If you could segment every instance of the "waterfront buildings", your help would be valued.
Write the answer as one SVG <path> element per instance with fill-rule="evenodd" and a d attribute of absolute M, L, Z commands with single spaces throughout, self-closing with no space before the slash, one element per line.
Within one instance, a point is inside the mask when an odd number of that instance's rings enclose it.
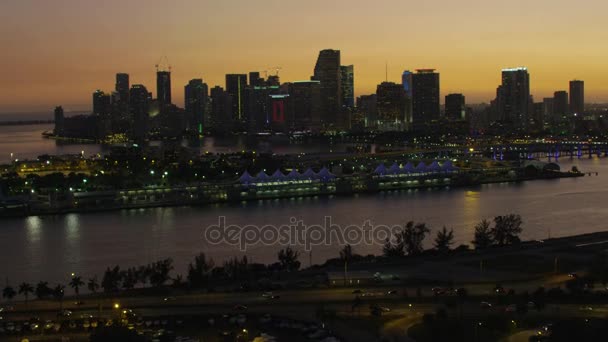
<path fill-rule="evenodd" d="M 185 112 L 188 118 L 189 126 L 190 131 L 199 134 L 203 134 L 205 111 L 208 98 L 208 87 L 206 83 L 204 83 L 202 79 L 191 79 L 184 89 Z"/>
<path fill-rule="evenodd" d="M 568 92 L 563 90 L 554 92 L 553 102 L 553 106 L 554 116 L 561 118 L 567 115 L 569 111 Z"/>
<path fill-rule="evenodd" d="M 530 82 L 529 74 L 527 68 L 523 67 L 502 69 L 502 83 L 497 90 L 497 97 L 495 101 L 496 109 L 496 115 L 495 119 L 502 122 L 508 126 L 513 128 L 525 130 L 529 128 L 531 119 Z"/>
<path fill-rule="evenodd" d="M 101 90 L 97 90 L 92 94 L 93 110 L 93 114 L 101 115 L 105 115 L 111 113 L 111 95 L 107 94 Z"/>
<path fill-rule="evenodd" d="M 167 106 L 172 104 L 171 81 L 171 72 L 166 70 L 158 70 L 157 73 L 157 99 L 161 108 L 162 109 Z"/>
<path fill-rule="evenodd" d="M 225 91 L 232 99 L 230 115 L 232 121 L 238 126 L 240 126 L 245 123 L 246 119 L 245 115 L 246 101 L 246 96 L 245 96 L 247 84 L 247 74 L 227 74 L 225 78 Z"/>
<path fill-rule="evenodd" d="M 346 66 L 340 66 L 341 75 L 342 95 L 342 106 L 343 106 L 352 110 L 355 106 L 354 89 L 354 65 L 350 65 Z"/>
<path fill-rule="evenodd" d="M 146 138 L 148 131 L 148 127 L 150 104 L 152 100 L 152 95 L 144 85 L 136 84 L 131 87 L 130 92 L 130 106 L 133 117 L 133 138 L 137 141 L 141 141 Z"/>
<path fill-rule="evenodd" d="M 115 91 L 118 96 L 114 100 L 124 108 L 128 110 L 129 105 L 129 101 L 130 83 L 129 74 L 125 73 L 117 73 L 116 76 Z"/>
<path fill-rule="evenodd" d="M 320 127 L 321 99 L 321 86 L 320 81 L 313 81 L 298 81 L 294 82 L 289 85 L 289 92 L 292 104 L 293 116 L 290 125 L 291 129 L 299 131 L 308 130 L 318 131 Z"/>
<path fill-rule="evenodd" d="M 445 96 L 445 115 L 448 120 L 454 121 L 461 120 L 465 120 L 466 112 L 465 96 L 462 94 L 449 94 Z"/>
<path fill-rule="evenodd" d="M 391 82 L 383 82 L 377 86 L 376 95 L 376 101 L 377 121 L 376 126 L 378 130 L 385 131 L 404 131 L 406 127 L 406 93 L 402 86 L 402 85 Z"/>
<path fill-rule="evenodd" d="M 413 125 L 415 130 L 419 130 L 427 128 L 432 123 L 440 120 L 440 82 L 439 73 L 435 72 L 435 69 L 418 69 L 417 72 L 411 75 L 412 83 L 412 95 Z"/>
<path fill-rule="evenodd" d="M 320 51 L 314 70 L 314 74 L 312 80 L 320 81 L 321 93 L 321 123 L 326 127 L 338 127 L 342 122 L 342 84 L 341 61 L 340 50 L 333 50 L 327 49 Z"/>
<path fill-rule="evenodd" d="M 574 80 L 569 82 L 570 100 L 570 105 L 569 109 L 571 114 L 584 114 L 585 108 L 584 81 Z"/>

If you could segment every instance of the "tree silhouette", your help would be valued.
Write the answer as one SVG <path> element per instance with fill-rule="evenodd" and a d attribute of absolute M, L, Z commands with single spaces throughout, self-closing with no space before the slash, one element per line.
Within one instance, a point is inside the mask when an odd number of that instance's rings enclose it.
<path fill-rule="evenodd" d="M 405 250 L 404 235 L 402 230 L 394 235 L 394 242 L 389 238 L 387 238 L 383 246 L 383 255 L 387 257 L 403 257 L 405 254 Z"/>
<path fill-rule="evenodd" d="M 65 286 L 60 284 L 59 284 L 54 288 L 52 290 L 52 297 L 60 302 L 60 310 L 63 310 L 63 300 L 65 292 Z"/>
<path fill-rule="evenodd" d="M 520 241 L 519 235 L 522 231 L 522 225 L 523 223 L 520 215 L 511 214 L 503 216 L 498 216 L 494 218 L 495 225 L 492 231 L 493 238 L 496 243 L 501 246 L 511 244 L 519 243 Z"/>
<path fill-rule="evenodd" d="M 278 252 L 278 259 L 282 269 L 290 272 L 293 271 L 297 271 L 300 267 L 300 263 L 298 260 L 299 256 L 299 252 L 295 251 L 290 247 L 286 247 L 288 248 L 283 249 Z"/>
<path fill-rule="evenodd" d="M 348 284 L 347 283 L 348 273 L 348 264 L 350 260 L 351 260 L 353 256 L 353 252 L 352 247 L 350 244 L 345 245 L 340 251 L 340 259 L 343 261 L 344 265 L 344 285 Z"/>
<path fill-rule="evenodd" d="M 99 282 L 98 284 L 97 276 L 93 276 L 95 277 L 89 279 L 87 285 L 88 290 L 93 293 L 97 293 L 97 292 L 100 287 Z"/>
<path fill-rule="evenodd" d="M 214 267 L 214 263 L 212 259 L 208 259 L 204 253 L 200 253 L 199 255 L 195 257 L 194 262 L 189 264 L 188 269 L 187 280 L 190 286 L 194 288 L 200 288 L 208 286 L 209 276 Z"/>
<path fill-rule="evenodd" d="M 77 297 L 79 296 L 79 291 L 80 287 L 84 286 L 84 282 L 83 282 L 81 277 L 79 276 L 74 276 L 69 283 L 69 285 L 74 291 Z"/>
<path fill-rule="evenodd" d="M 450 250 L 454 242 L 454 236 L 453 229 L 447 230 L 448 229 L 444 226 L 442 230 L 438 231 L 435 240 L 434 246 L 437 251 L 443 254 L 447 254 Z"/>
<path fill-rule="evenodd" d="M 33 293 L 35 291 L 34 290 L 33 286 L 28 283 L 24 282 L 19 285 L 18 293 L 24 296 L 26 304 L 27 304 L 29 296 L 29 294 Z"/>
<path fill-rule="evenodd" d="M 17 293 L 14 288 L 8 285 L 3 289 L 2 296 L 9 301 L 11 301 L 17 294 Z"/>
<path fill-rule="evenodd" d="M 416 224 L 412 221 L 407 223 L 403 232 L 403 238 L 405 250 L 408 255 L 416 255 L 421 254 L 424 250 L 423 246 L 423 242 L 430 230 L 425 223 L 420 223 Z"/>
<path fill-rule="evenodd" d="M 52 294 L 52 289 L 49 287 L 48 282 L 40 281 L 37 285 L 35 291 L 36 297 L 39 299 L 44 299 L 48 297 Z"/>
<path fill-rule="evenodd" d="M 108 267 L 105 272 L 101 284 L 102 289 L 103 287 L 104 292 L 109 293 L 115 292 L 119 290 L 120 276 L 120 268 L 118 265 L 111 269 Z"/>
<path fill-rule="evenodd" d="M 492 233 L 491 224 L 488 220 L 484 219 L 475 226 L 474 240 L 472 242 L 476 249 L 482 249 L 490 247 L 493 243 L 493 238 Z"/>

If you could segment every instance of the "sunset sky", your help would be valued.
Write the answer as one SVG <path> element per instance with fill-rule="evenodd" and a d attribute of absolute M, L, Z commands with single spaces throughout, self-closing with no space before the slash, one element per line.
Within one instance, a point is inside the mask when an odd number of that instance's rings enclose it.
<path fill-rule="evenodd" d="M 441 74 L 441 96 L 453 92 L 465 93 L 468 103 L 487 102 L 493 97 L 503 67 L 528 66 L 531 76 L 531 88 L 536 100 L 568 87 L 568 81 L 576 78 L 586 81 L 587 102 L 608 101 L 608 2 L 599 0 L 515 0 L 509 1 L 475 0 L 214 0 L 0 0 L 0 61 L 4 69 L 0 80 L 0 112 L 51 110 L 54 105 L 62 105 L 68 110 L 85 110 L 90 108 L 91 94 L 95 89 L 113 91 L 115 72 L 128 72 L 132 83 L 142 83 L 155 93 L 155 65 L 165 54 L 173 67 L 173 98 L 178 105 L 183 105 L 183 87 L 191 78 L 203 78 L 210 86 L 223 85 L 225 73 L 245 73 L 280 65 L 282 82 L 305 79 L 311 76 L 319 49 L 330 48 L 342 50 L 342 64 L 355 64 L 355 86 L 357 95 L 373 93 L 377 84 L 385 79 L 385 63 L 388 63 L 388 80 L 398 82 L 403 69 L 436 68 Z"/>

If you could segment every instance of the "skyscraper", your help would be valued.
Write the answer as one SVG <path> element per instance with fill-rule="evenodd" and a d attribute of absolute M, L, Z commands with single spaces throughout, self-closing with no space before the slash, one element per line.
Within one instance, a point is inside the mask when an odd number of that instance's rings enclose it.
<path fill-rule="evenodd" d="M 118 95 L 118 102 L 125 107 L 128 108 L 129 104 L 129 97 L 130 87 L 129 74 L 123 73 L 116 73 L 116 79 L 115 90 Z"/>
<path fill-rule="evenodd" d="M 231 115 L 233 99 L 221 86 L 216 86 L 210 89 L 211 107 L 211 116 L 215 129 L 222 132 L 227 132 L 233 129 L 233 122 Z"/>
<path fill-rule="evenodd" d="M 247 74 L 226 74 L 226 93 L 232 97 L 232 120 L 236 123 L 244 123 L 246 119 L 244 113 L 245 115 L 246 102 L 246 98 L 245 94 L 247 85 Z"/>
<path fill-rule="evenodd" d="M 341 102 L 342 100 L 342 106 L 352 109 L 355 107 L 354 88 L 354 65 L 349 65 L 347 66 L 341 66 L 340 69 L 341 73 L 342 97 Z"/>
<path fill-rule="evenodd" d="M 341 124 L 342 99 L 341 70 L 341 59 L 339 50 L 326 49 L 320 52 L 315 66 L 313 80 L 320 81 L 321 93 L 321 121 L 324 126 L 336 126 Z"/>
<path fill-rule="evenodd" d="M 363 127 L 377 129 L 377 117 L 378 119 L 377 110 L 377 94 L 372 94 L 370 95 L 363 95 L 358 98 L 357 103 L 357 109 L 363 116 Z"/>
<path fill-rule="evenodd" d="M 263 79 L 260 77 L 260 73 L 258 72 L 250 72 L 249 75 L 249 85 L 252 86 L 259 86 L 263 83 Z"/>
<path fill-rule="evenodd" d="M 557 91 L 555 92 L 554 93 L 553 103 L 553 107 L 554 115 L 558 118 L 560 118 L 567 115 L 569 112 L 568 91 Z"/>
<path fill-rule="evenodd" d="M 184 91 L 185 99 L 185 109 L 191 131 L 195 131 L 199 134 L 202 134 L 205 114 L 205 110 L 208 94 L 208 86 L 204 83 L 202 79 L 192 79 L 185 87 Z"/>
<path fill-rule="evenodd" d="M 502 69 L 502 84 L 497 92 L 497 100 L 499 120 L 509 123 L 514 127 L 528 129 L 531 117 L 530 98 L 530 83 L 527 68 L 521 67 L 516 68 Z"/>
<path fill-rule="evenodd" d="M 144 85 L 136 84 L 131 87 L 129 96 L 130 100 L 130 107 L 133 114 L 133 136 L 136 141 L 144 141 L 148 132 L 149 110 L 152 97 L 151 95 Z"/>
<path fill-rule="evenodd" d="M 109 114 L 111 111 L 111 95 L 107 94 L 100 90 L 96 90 L 92 95 L 93 103 L 93 114 L 102 115 Z"/>
<path fill-rule="evenodd" d="M 58 136 L 62 136 L 64 134 L 65 128 L 65 120 L 63 107 L 59 106 L 55 108 L 54 113 L 54 119 L 55 125 L 54 130 L 54 134 Z"/>
<path fill-rule="evenodd" d="M 445 115 L 448 120 L 454 121 L 461 120 L 465 120 L 466 109 L 465 100 L 465 96 L 462 94 L 449 94 L 445 96 Z"/>
<path fill-rule="evenodd" d="M 585 108 L 584 103 L 585 105 L 584 86 L 584 81 L 574 80 L 569 82 L 570 98 L 570 114 L 583 114 Z"/>
<path fill-rule="evenodd" d="M 292 103 L 293 118 L 290 123 L 290 128 L 297 130 L 311 130 L 315 131 L 319 129 L 320 119 L 319 115 L 321 110 L 320 81 L 297 81 L 290 84 L 289 89 L 290 98 Z"/>
<path fill-rule="evenodd" d="M 412 80 L 412 72 L 406 69 L 402 74 L 402 85 L 404 89 L 406 96 L 405 121 L 406 119 L 406 129 L 411 129 L 413 120 L 413 103 Z"/>
<path fill-rule="evenodd" d="M 423 128 L 432 122 L 440 119 L 440 84 L 439 73 L 435 73 L 435 69 L 420 69 L 414 74 L 412 74 L 412 119 L 415 129 Z"/>
<path fill-rule="evenodd" d="M 377 123 L 377 128 L 382 131 L 402 131 L 406 128 L 405 124 L 406 94 L 401 84 L 397 84 L 392 82 L 383 82 L 377 86 L 376 97 Z"/>
<path fill-rule="evenodd" d="M 157 98 L 161 107 L 162 108 L 172 104 L 171 87 L 171 72 L 167 71 L 159 70 L 157 73 Z"/>

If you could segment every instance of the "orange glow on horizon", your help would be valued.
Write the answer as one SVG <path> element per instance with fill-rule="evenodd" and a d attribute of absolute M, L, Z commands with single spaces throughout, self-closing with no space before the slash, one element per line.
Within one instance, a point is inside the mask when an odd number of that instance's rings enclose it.
<path fill-rule="evenodd" d="M 384 81 L 387 62 L 390 81 L 399 82 L 404 69 L 435 68 L 441 75 L 441 97 L 453 92 L 464 93 L 468 103 L 489 102 L 494 96 L 502 67 L 527 66 L 531 76 L 531 89 L 536 102 L 558 90 L 567 90 L 569 79 L 585 80 L 587 102 L 607 102 L 608 50 L 604 43 L 608 25 L 603 17 L 608 9 L 608 3 L 594 0 L 581 0 L 575 3 L 563 0 L 513 1 L 498 3 L 482 0 L 437 0 L 421 1 L 383 0 L 372 2 L 361 0 L 256 1 L 238 0 L 180 0 L 176 1 L 144 0 L 119 1 L 67 0 L 42 1 L 30 0 L 5 0 L 0 3 L 0 13 L 7 14 L 0 22 L 3 74 L 0 78 L 0 111 L 51 110 L 54 105 L 63 105 L 68 110 L 90 109 L 91 95 L 95 88 L 110 92 L 114 89 L 115 72 L 130 73 L 131 84 L 143 84 L 156 95 L 155 65 L 165 54 L 173 67 L 172 81 L 174 102 L 181 106 L 183 102 L 183 87 L 191 78 L 203 78 L 210 87 L 217 85 L 224 87 L 224 74 L 266 70 L 271 66 L 281 66 L 281 82 L 310 79 L 319 50 L 329 48 L 342 50 L 342 64 L 355 64 L 355 95 L 374 93 L 377 84 Z"/>

